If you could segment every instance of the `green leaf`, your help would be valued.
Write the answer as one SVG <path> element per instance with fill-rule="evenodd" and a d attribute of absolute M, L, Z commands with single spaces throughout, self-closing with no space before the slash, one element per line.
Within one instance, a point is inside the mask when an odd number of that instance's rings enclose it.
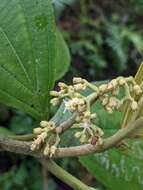
<path fill-rule="evenodd" d="M 12 106 L 26 112 L 30 114 L 37 119 L 44 118 L 47 114 L 49 106 L 49 92 L 53 87 L 55 80 L 55 72 L 56 50 L 55 52 L 56 44 L 56 28 L 53 10 L 50 0 L 4 0 L 6 1 L 0 0 L 0 101 L 7 105 Z"/>
<path fill-rule="evenodd" d="M 80 161 L 94 177 L 104 185 L 111 190 L 125 190 L 129 189 L 134 190 L 139 190 L 143 189 L 143 180 L 142 182 L 143 176 L 143 172 L 142 167 L 143 169 L 143 142 L 137 142 L 137 141 L 132 144 L 132 149 L 130 150 L 130 154 L 125 154 L 125 153 L 118 150 L 113 149 L 104 153 L 100 154 L 92 155 L 93 156 L 80 157 Z"/>
<path fill-rule="evenodd" d="M 56 54 L 57 52 L 56 57 L 56 80 L 58 80 L 62 77 L 63 77 L 66 72 L 68 71 L 70 65 L 71 59 L 70 55 L 69 50 L 65 41 L 64 41 L 63 37 L 59 31 L 57 31 L 56 36 L 57 34 L 56 38 L 57 36 L 56 41 Z"/>

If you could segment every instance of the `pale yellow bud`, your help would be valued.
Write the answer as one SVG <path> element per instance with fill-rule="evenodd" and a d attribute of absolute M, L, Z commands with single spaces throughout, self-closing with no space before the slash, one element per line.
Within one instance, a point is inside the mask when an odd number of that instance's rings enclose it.
<path fill-rule="evenodd" d="M 41 127 L 44 128 L 48 126 L 49 124 L 49 122 L 47 121 L 41 121 L 40 124 Z"/>
<path fill-rule="evenodd" d="M 43 154 L 46 156 L 48 156 L 50 151 L 50 148 L 48 144 L 46 144 L 46 148 L 45 146 Z"/>
<path fill-rule="evenodd" d="M 91 114 L 90 111 L 86 111 L 84 114 L 85 117 L 88 118 L 92 115 Z"/>
<path fill-rule="evenodd" d="M 50 152 L 50 156 L 51 158 L 54 154 L 55 155 L 57 148 L 54 144 L 52 147 L 51 145 Z"/>
<path fill-rule="evenodd" d="M 102 144 L 103 146 L 103 139 L 101 138 L 99 138 L 97 142 L 97 145 L 101 146 Z"/>
<path fill-rule="evenodd" d="M 38 135 L 42 133 L 43 131 L 43 129 L 39 127 L 40 128 L 35 128 L 33 131 L 34 134 Z"/>
<path fill-rule="evenodd" d="M 112 108 L 113 108 L 117 107 L 118 103 L 118 101 L 115 97 L 111 97 L 109 100 L 109 102 L 108 106 Z"/>
<path fill-rule="evenodd" d="M 84 111 L 86 106 L 84 105 L 78 105 L 78 112 L 83 112 Z"/>
<path fill-rule="evenodd" d="M 108 85 L 107 83 L 107 90 L 112 90 L 114 88 L 112 84 L 113 83 L 109 83 Z"/>
<path fill-rule="evenodd" d="M 73 81 L 74 84 L 81 83 L 83 82 L 83 79 L 79 77 L 75 77 L 74 76 Z"/>
<path fill-rule="evenodd" d="M 131 105 L 131 109 L 134 111 L 136 111 L 138 107 L 138 105 L 136 101 L 132 101 Z"/>
<path fill-rule="evenodd" d="M 104 134 L 103 130 L 101 128 L 97 127 L 96 130 L 96 131 L 99 136 L 103 136 Z"/>
<path fill-rule="evenodd" d="M 133 88 L 134 91 L 136 95 L 140 95 L 142 92 L 142 91 L 139 85 L 135 85 Z"/>
<path fill-rule="evenodd" d="M 82 133 L 80 132 L 76 132 L 74 136 L 77 138 L 81 137 Z"/>
<path fill-rule="evenodd" d="M 99 91 L 101 92 L 105 92 L 107 88 L 107 85 L 103 84 L 104 85 L 99 86 Z"/>
<path fill-rule="evenodd" d="M 50 91 L 50 95 L 53 96 L 59 96 L 59 92 L 55 91 Z"/>
<path fill-rule="evenodd" d="M 52 99 L 51 99 L 50 103 L 54 106 L 58 105 L 60 102 L 59 98 L 54 98 Z"/>
<path fill-rule="evenodd" d="M 114 113 L 113 112 L 112 108 L 108 106 L 106 106 L 106 111 L 110 114 Z"/>
<path fill-rule="evenodd" d="M 113 86 L 113 88 L 116 88 L 118 84 L 116 79 L 113 79 L 111 82 L 111 83 Z"/>
<path fill-rule="evenodd" d="M 63 89 L 67 88 L 67 85 L 65 83 L 59 82 L 58 85 L 61 89 Z"/>
<path fill-rule="evenodd" d="M 91 114 L 90 118 L 93 119 L 94 119 L 98 116 L 96 115 L 98 114 L 95 113 Z"/>
<path fill-rule="evenodd" d="M 79 122 L 83 119 L 81 118 L 83 117 L 77 116 L 75 120 L 77 121 L 75 122 Z"/>
<path fill-rule="evenodd" d="M 74 88 L 76 91 L 82 90 L 85 90 L 86 89 L 86 85 L 84 84 L 78 83 L 80 84 L 76 84 L 75 83 Z"/>
<path fill-rule="evenodd" d="M 102 104 L 103 106 L 107 105 L 109 100 L 108 96 L 107 98 L 106 96 L 104 99 L 103 97 Z"/>
<path fill-rule="evenodd" d="M 40 134 L 37 139 L 37 141 L 39 137 L 39 141 L 40 139 L 43 143 L 44 141 L 47 136 L 47 132 L 44 132 Z"/>
<path fill-rule="evenodd" d="M 84 134 L 83 133 L 80 139 L 80 142 L 83 143 L 85 143 L 87 139 L 86 140 L 86 135 Z"/>
<path fill-rule="evenodd" d="M 123 86 L 126 82 L 126 81 L 124 78 L 120 78 L 118 82 L 119 82 L 119 85 Z"/>
<path fill-rule="evenodd" d="M 31 145 L 30 149 L 33 151 L 36 150 L 36 144 L 33 142 Z"/>

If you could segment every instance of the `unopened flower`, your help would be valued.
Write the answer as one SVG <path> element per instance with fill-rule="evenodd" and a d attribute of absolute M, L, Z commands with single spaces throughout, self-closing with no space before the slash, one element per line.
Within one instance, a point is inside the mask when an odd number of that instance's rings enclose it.
<path fill-rule="evenodd" d="M 117 79 L 113 79 L 110 83 L 112 84 L 113 88 L 116 88 L 118 84 L 117 81 Z"/>
<path fill-rule="evenodd" d="M 140 95 L 142 92 L 142 91 L 139 85 L 135 85 L 133 88 L 134 91 L 136 95 Z"/>
<path fill-rule="evenodd" d="M 108 113 L 111 114 L 113 113 L 113 109 L 111 107 L 107 106 L 105 108 Z"/>
<path fill-rule="evenodd" d="M 79 77 L 75 77 L 74 76 L 73 81 L 74 84 L 81 83 L 83 82 L 83 79 Z"/>
<path fill-rule="evenodd" d="M 104 84 L 100 86 L 99 85 L 99 90 L 101 93 L 105 92 L 106 88 L 107 90 L 107 86 L 108 85 Z"/>
<path fill-rule="evenodd" d="M 138 105 L 136 101 L 132 101 L 131 104 L 131 109 L 134 111 L 136 111 L 138 107 Z"/>
<path fill-rule="evenodd" d="M 62 90 L 68 87 L 65 83 L 59 82 L 58 85 L 61 89 Z"/>
<path fill-rule="evenodd" d="M 86 135 L 84 134 L 83 133 L 80 139 L 80 142 L 83 143 L 85 143 L 87 139 Z"/>
<path fill-rule="evenodd" d="M 119 85 L 123 86 L 126 82 L 126 81 L 124 78 L 120 78 L 118 82 L 119 82 Z"/>
<path fill-rule="evenodd" d="M 57 106 L 60 102 L 59 98 L 54 98 L 53 99 L 52 98 L 50 102 L 53 106 Z"/>
<path fill-rule="evenodd" d="M 82 133 L 80 132 L 76 132 L 74 136 L 77 138 L 81 137 Z"/>
<path fill-rule="evenodd" d="M 112 108 L 116 108 L 118 106 L 118 102 L 117 98 L 113 97 L 110 97 L 109 101 L 108 106 Z"/>
<path fill-rule="evenodd" d="M 98 136 L 100 136 L 100 137 L 104 135 L 104 133 L 102 129 L 98 127 L 96 127 L 96 134 L 97 132 Z"/>
<path fill-rule="evenodd" d="M 45 146 L 43 154 L 46 156 L 48 156 L 50 151 L 50 147 L 49 144 L 45 144 L 47 145 Z"/>
<path fill-rule="evenodd" d="M 86 89 L 86 85 L 84 84 L 78 83 L 80 84 L 76 84 L 75 83 L 74 88 L 76 91 L 85 90 Z"/>
<path fill-rule="evenodd" d="M 49 124 L 49 122 L 47 121 L 41 121 L 40 124 L 41 127 L 44 128 L 48 126 Z"/>
<path fill-rule="evenodd" d="M 103 139 L 99 137 L 96 145 L 100 145 L 99 146 L 103 145 Z"/>
<path fill-rule="evenodd" d="M 42 133 L 43 131 L 43 129 L 39 127 L 40 128 L 35 128 L 33 131 L 34 134 L 38 135 Z"/>
<path fill-rule="evenodd" d="M 50 91 L 50 95 L 53 96 L 59 96 L 59 92 L 55 91 Z"/>
<path fill-rule="evenodd" d="M 57 149 L 58 148 L 54 145 L 50 147 L 50 156 L 51 158 L 54 154 L 55 155 Z"/>

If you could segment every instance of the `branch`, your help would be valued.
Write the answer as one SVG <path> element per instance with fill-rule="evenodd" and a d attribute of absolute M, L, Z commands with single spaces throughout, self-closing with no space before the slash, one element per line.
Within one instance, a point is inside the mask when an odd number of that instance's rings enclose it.
<path fill-rule="evenodd" d="M 49 171 L 55 176 L 67 184 L 71 187 L 76 190 L 97 190 L 86 185 L 82 182 L 70 174 L 62 168 L 55 163 L 54 161 L 50 160 L 45 160 L 45 164 L 44 164 L 48 171 Z"/>
<path fill-rule="evenodd" d="M 104 139 L 103 144 L 102 146 L 96 146 L 89 144 L 72 147 L 62 148 L 58 148 L 55 155 L 56 158 L 61 157 L 72 157 L 85 155 L 93 153 L 97 153 L 102 152 L 109 149 L 110 148 L 114 147 L 116 145 L 124 139 L 128 137 L 131 133 L 136 132 L 143 124 L 143 117 L 142 117 L 138 119 L 133 123 L 129 123 L 126 127 L 119 130 L 112 136 L 108 138 Z M 35 152 L 31 151 L 30 147 L 32 142 L 19 141 L 17 140 L 11 139 L 7 137 L 0 137 L 0 150 L 3 151 L 7 151 L 21 154 L 30 155 L 39 158 L 43 158 L 43 152 L 41 151 Z"/>

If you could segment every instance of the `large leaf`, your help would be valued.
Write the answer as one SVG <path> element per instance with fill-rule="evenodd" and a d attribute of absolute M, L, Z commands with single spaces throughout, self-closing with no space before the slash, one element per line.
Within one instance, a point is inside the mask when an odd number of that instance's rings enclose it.
<path fill-rule="evenodd" d="M 40 119 L 47 116 L 49 105 L 49 92 L 53 87 L 55 80 L 55 71 L 58 79 L 63 73 L 66 69 L 69 62 L 69 56 L 67 48 L 65 43 L 59 31 L 57 31 L 54 18 L 53 8 L 51 4 L 51 0 L 4 0 L 6 1 L 0 0 L 0 102 L 4 103 L 10 106 L 17 108 L 30 114 L 37 119 Z M 63 69 L 61 74 L 59 67 L 60 61 Z M 62 51 L 62 56 L 59 55 Z M 59 45 L 61 40 L 61 46 Z M 56 65 L 58 66 L 56 70 Z"/>
<path fill-rule="evenodd" d="M 66 43 L 63 38 L 63 37 L 59 31 L 57 31 L 56 36 L 57 37 L 56 40 L 56 73 L 55 77 L 56 75 L 56 80 L 58 80 L 62 77 L 63 77 L 66 72 L 67 72 L 70 65 L 71 58 L 70 55 L 69 50 Z"/>
<path fill-rule="evenodd" d="M 90 156 L 82 157 L 79 159 L 80 161 L 88 170 L 93 176 L 110 190 L 128 190 L 126 189 L 135 190 L 139 190 L 143 189 L 143 142 L 137 142 L 139 141 L 132 143 L 132 149 L 131 149 L 129 154 L 124 154 L 124 153 L 114 149 L 101 154 L 98 154 Z"/>

